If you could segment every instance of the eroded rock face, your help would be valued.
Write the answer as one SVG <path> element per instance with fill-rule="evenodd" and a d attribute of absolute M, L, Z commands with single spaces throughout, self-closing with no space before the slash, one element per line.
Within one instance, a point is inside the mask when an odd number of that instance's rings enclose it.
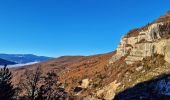
<path fill-rule="evenodd" d="M 123 37 L 121 41 L 120 45 L 118 45 L 116 55 L 113 56 L 109 63 L 111 64 L 112 63 L 118 60 L 123 56 L 127 54 L 130 49 L 132 49 L 132 44 L 133 46 L 136 42 L 137 44 L 137 37 L 133 37 L 129 38 Z"/>
<path fill-rule="evenodd" d="M 166 32 L 169 32 L 170 28 L 170 22 L 165 22 L 167 23 L 160 22 L 162 23 L 158 23 L 152 24 L 152 25 L 148 27 L 148 30 L 140 32 L 139 34 L 145 34 L 145 39 L 148 41 L 153 41 L 159 39 L 160 39 L 164 36 L 162 35 L 169 34 Z"/>
<path fill-rule="evenodd" d="M 122 38 L 121 42 L 117 48 L 117 52 L 116 55 L 114 55 L 110 61 L 110 63 L 114 63 L 115 62 L 121 58 L 125 58 L 125 62 L 128 64 L 133 64 L 135 65 L 133 66 L 129 66 L 135 68 L 134 75 L 135 77 L 137 72 L 142 73 L 140 77 L 141 81 L 138 80 L 138 76 L 137 79 L 135 79 L 137 83 L 134 82 L 132 76 L 129 75 L 130 76 L 127 82 L 133 82 L 132 86 L 133 86 L 139 82 L 143 82 L 147 77 L 156 76 L 157 76 L 164 72 L 168 71 L 168 66 L 164 66 L 164 64 L 170 64 L 170 23 L 169 21 L 165 22 L 166 21 L 162 22 L 154 22 L 153 24 L 149 24 L 146 26 L 142 28 L 137 29 L 135 32 L 129 32 L 126 36 Z M 152 96 L 155 99 L 149 99 L 152 100 L 156 100 L 155 96 L 161 96 L 166 97 L 166 96 L 170 97 L 170 85 L 169 76 L 167 77 L 166 75 L 166 77 L 154 80 L 148 81 L 150 82 L 145 82 L 134 87 L 133 89 L 129 88 L 128 91 L 124 91 L 123 93 L 119 95 L 120 99 L 116 98 L 116 100 L 133 100 L 144 99 L 148 98 Z M 104 98 L 106 94 L 102 94 L 102 93 L 106 93 L 108 92 L 104 92 L 104 88 L 97 92 L 99 93 L 97 94 L 103 95 Z M 154 67 L 154 65 L 158 67 L 158 66 L 162 66 L 160 68 L 156 69 L 149 69 L 150 65 Z M 153 70 L 153 72 L 145 75 L 147 76 L 146 78 L 145 76 L 143 80 L 143 76 L 147 72 Z M 124 85 L 122 80 L 122 86 L 125 90 Z M 135 94 L 136 98 L 133 98 Z M 125 77 L 128 76 L 126 73 Z M 134 64 L 136 61 L 138 63 Z M 153 92 L 151 96 L 149 95 Z M 139 61 L 143 61 L 142 62 L 138 62 Z M 131 99 L 128 98 L 130 97 Z"/>
<path fill-rule="evenodd" d="M 133 64 L 134 62 L 143 60 L 143 58 L 154 55 L 154 54 L 158 54 L 166 56 L 165 57 L 165 61 L 170 62 L 169 60 L 169 56 L 170 48 L 169 50 L 170 41 L 169 43 L 170 39 L 162 39 L 162 40 L 150 43 L 145 42 L 147 43 L 145 43 L 135 44 L 133 49 L 131 51 L 129 56 L 126 56 L 128 57 L 124 60 L 128 63 L 126 64 Z"/>
<path fill-rule="evenodd" d="M 165 56 L 165 60 L 170 63 L 170 53 L 169 55 L 170 50 L 169 47 L 170 43 L 170 39 L 162 38 L 169 35 L 170 35 L 170 22 L 164 22 L 166 23 L 160 22 L 162 23 L 156 23 L 149 26 L 147 30 L 139 32 L 139 35 L 136 37 L 126 37 L 122 38 L 121 42 L 117 49 L 117 54 L 113 56 L 111 60 L 110 59 L 110 63 L 112 63 L 119 59 L 130 51 L 130 53 L 125 60 L 127 64 L 133 64 L 134 62 L 143 60 L 143 58 L 154 55 L 155 54 L 160 54 Z"/>
<path fill-rule="evenodd" d="M 125 60 L 127 64 L 131 64 L 137 61 L 139 61 L 144 60 L 142 59 L 148 56 L 152 56 L 154 53 L 154 49 L 153 51 L 154 45 L 153 43 L 142 43 L 140 44 L 135 44 L 129 55 L 128 57 L 127 55 L 127 58 Z"/>
<path fill-rule="evenodd" d="M 159 23 L 151 25 L 147 31 L 146 32 L 147 38 L 148 36 L 147 41 L 152 41 L 156 39 L 160 39 L 161 38 L 160 33 L 161 33 L 160 28 L 161 25 L 163 25 L 163 23 Z"/>

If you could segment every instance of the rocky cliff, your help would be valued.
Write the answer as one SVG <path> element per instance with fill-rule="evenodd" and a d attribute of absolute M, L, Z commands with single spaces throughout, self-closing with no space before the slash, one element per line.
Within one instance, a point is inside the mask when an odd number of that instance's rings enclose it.
<path fill-rule="evenodd" d="M 169 78 L 162 78 L 156 81 L 156 82 L 152 80 L 154 78 L 160 76 L 158 75 L 166 74 L 170 75 L 170 12 L 168 12 L 168 13 L 162 16 L 157 20 L 143 27 L 132 30 L 125 35 L 121 40 L 120 43 L 117 48 L 116 53 L 117 54 L 113 55 L 110 61 L 108 66 L 115 68 L 113 73 L 116 73 L 113 82 L 111 82 L 103 88 L 97 91 L 95 95 L 98 95 L 98 93 L 102 94 L 102 96 L 94 96 L 97 98 L 101 99 L 110 100 L 114 98 L 115 94 L 117 94 L 116 99 L 117 100 L 139 100 L 141 96 L 140 93 L 146 95 L 142 96 L 145 98 L 143 99 L 154 100 L 157 98 L 149 98 L 158 94 L 157 96 L 165 97 L 170 99 Z M 136 84 L 150 80 L 146 86 L 141 89 L 146 89 L 145 93 L 138 90 L 137 90 L 135 86 L 134 89 L 130 89 L 124 92 L 120 92 L 136 85 Z M 121 61 L 123 65 L 118 65 L 118 67 L 114 67 Z M 154 95 L 152 94 L 154 93 L 148 93 L 149 91 L 154 92 L 152 91 L 156 91 Z M 147 87 L 151 87 L 149 86 L 153 87 L 152 89 L 148 89 Z M 166 93 L 165 93 L 163 89 L 165 89 Z M 131 97 L 135 97 L 136 98 L 131 98 Z M 112 84 L 111 86 L 109 85 Z"/>
<path fill-rule="evenodd" d="M 118 46 L 116 55 L 114 55 L 110 61 L 110 63 L 112 63 L 116 61 L 122 57 L 123 56 L 127 54 L 128 54 L 127 58 L 125 60 L 127 64 L 132 64 L 137 61 L 141 61 L 146 57 L 151 56 L 154 54 L 159 54 L 165 56 L 165 60 L 168 62 L 170 62 L 170 52 L 167 51 L 170 51 L 170 23 L 169 21 L 165 21 L 165 22 L 154 23 L 148 26 L 147 29 L 138 31 L 136 36 L 128 36 L 128 34 L 124 37 L 123 37 L 119 46 Z"/>

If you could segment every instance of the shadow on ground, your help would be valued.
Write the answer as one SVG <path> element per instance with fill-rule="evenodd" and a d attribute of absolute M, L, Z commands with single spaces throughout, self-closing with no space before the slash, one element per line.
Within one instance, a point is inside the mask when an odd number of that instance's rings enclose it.
<path fill-rule="evenodd" d="M 165 74 L 158 76 L 153 79 L 138 84 L 133 87 L 127 89 L 117 94 L 114 100 L 170 100 L 170 74 Z"/>

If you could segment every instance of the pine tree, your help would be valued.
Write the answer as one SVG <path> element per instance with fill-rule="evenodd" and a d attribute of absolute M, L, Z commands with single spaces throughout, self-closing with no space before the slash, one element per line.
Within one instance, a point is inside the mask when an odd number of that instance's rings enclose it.
<path fill-rule="evenodd" d="M 5 65 L 4 68 L 1 68 L 0 73 L 0 100 L 12 100 L 13 96 L 14 96 L 15 90 L 13 89 L 13 85 L 11 83 L 12 75 L 8 68 L 6 66 L 8 65 Z"/>

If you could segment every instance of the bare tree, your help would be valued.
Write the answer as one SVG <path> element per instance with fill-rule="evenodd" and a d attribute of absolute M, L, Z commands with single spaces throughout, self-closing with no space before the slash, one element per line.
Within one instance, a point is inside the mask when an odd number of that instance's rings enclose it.
<path fill-rule="evenodd" d="M 22 91 L 28 98 L 28 100 L 33 100 L 37 97 L 39 89 L 40 89 L 40 88 L 39 84 L 40 86 L 41 76 L 41 72 L 40 67 L 39 65 L 33 73 L 33 70 L 26 70 L 24 74 L 21 78 L 19 85 L 19 87 L 24 91 Z"/>
<path fill-rule="evenodd" d="M 66 93 L 63 85 L 59 82 L 58 77 L 54 72 L 48 72 L 46 76 L 44 77 L 43 78 L 43 83 L 44 83 L 40 88 L 39 94 L 37 100 L 43 100 L 41 99 L 50 100 L 65 100 L 67 96 L 67 93 Z"/>
<path fill-rule="evenodd" d="M 63 85 L 59 82 L 58 77 L 55 72 L 49 72 L 44 76 L 42 76 L 40 68 L 40 67 L 41 66 L 37 67 L 35 71 L 30 70 L 26 70 L 24 74 L 21 78 L 19 85 L 19 89 L 20 87 L 22 91 L 23 92 L 19 94 L 25 94 L 22 99 L 33 100 L 65 100 L 66 96 L 67 98 L 67 93 L 66 93 Z M 25 98 L 26 97 L 28 98 Z"/>

